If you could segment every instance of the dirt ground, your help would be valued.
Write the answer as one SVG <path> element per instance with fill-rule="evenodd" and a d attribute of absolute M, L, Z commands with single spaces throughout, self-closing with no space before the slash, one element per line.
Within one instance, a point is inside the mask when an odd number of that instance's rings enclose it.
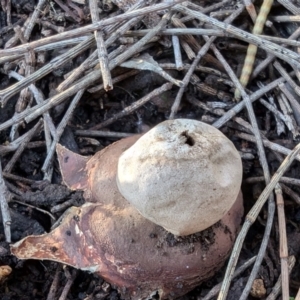
<path fill-rule="evenodd" d="M 0 155 L 4 181 L 8 191 L 9 210 L 11 218 L 11 243 L 16 242 L 27 236 L 49 232 L 54 222 L 71 206 L 81 206 L 85 201 L 82 191 L 71 191 L 63 183 L 56 155 L 51 159 L 46 172 L 42 170 L 49 150 L 46 134 L 51 137 L 49 129 L 45 131 L 43 122 L 38 123 L 41 114 L 28 122 L 25 118 L 9 123 L 23 111 L 36 104 L 32 93 L 24 86 L 17 92 L 4 99 L 9 94 L 8 87 L 13 86 L 18 82 L 14 73 L 27 77 L 39 70 L 83 40 L 61 47 L 36 50 L 39 45 L 30 48 L 21 54 L 17 52 L 1 52 L 4 49 L 13 49 L 27 42 L 38 41 L 47 37 L 83 27 L 92 22 L 87 1 L 74 1 L 1 0 L 0 9 L 0 114 Z M 161 93 L 155 95 L 136 108 L 135 103 L 166 83 L 166 79 L 152 70 L 143 69 L 114 84 L 114 88 L 107 92 L 97 86 L 102 82 L 96 81 L 85 88 L 69 119 L 67 119 L 66 112 L 72 101 L 74 93 L 48 111 L 56 129 L 62 120 L 67 122 L 58 141 L 70 150 L 85 156 L 92 155 L 119 139 L 128 135 L 145 132 L 160 122 L 169 119 L 179 87 L 175 85 Z M 122 299 L 116 288 L 98 276 L 54 262 L 35 260 L 19 260 L 11 254 L 1 219 L 0 226 L 0 266 L 10 266 L 9 276 L 2 276 L 0 271 L 0 299 L 104 299 L 111 300 Z M 237 104 L 233 98 L 234 86 L 221 64 L 210 50 L 199 65 L 208 69 L 197 69 L 186 88 L 175 114 L 176 118 L 189 118 L 212 124 Z M 243 161 L 243 182 L 242 187 L 246 215 L 264 190 L 263 173 L 256 144 L 241 136 L 252 134 L 248 112 L 244 109 L 219 128 L 234 144 L 240 153 Z M 295 107 L 284 108 L 285 99 L 278 102 L 281 92 L 278 87 L 262 98 L 272 103 L 276 99 L 277 106 L 275 113 L 260 101 L 255 101 L 253 107 L 258 126 L 263 136 L 274 144 L 292 150 L 299 141 L 299 114 L 295 113 Z M 283 176 L 295 180 L 282 182 L 289 257 L 294 254 L 296 261 L 290 276 L 289 289 L 291 297 L 295 297 L 300 286 L 299 260 L 300 256 L 300 205 L 299 162 L 294 162 Z M 280 232 L 276 211 L 266 253 L 256 278 L 260 279 L 248 299 L 272 299 L 267 297 L 272 291 L 281 273 L 281 265 L 279 252 Z M 65 62 L 33 82 L 45 99 L 61 95 L 67 88 L 59 90 L 68 73 L 80 66 L 97 48 L 93 44 L 70 60 L 64 58 Z M 159 39 L 155 39 L 139 50 L 155 69 L 155 65 L 149 56 L 161 65 L 165 65 L 165 70 L 176 80 L 183 80 L 187 69 L 167 68 L 166 64 L 174 63 L 174 53 L 169 35 Z M 238 267 L 257 254 L 262 242 L 268 215 L 268 205 L 265 203 L 256 221 L 251 227 L 244 242 L 239 260 Z M 240 74 L 248 43 L 231 37 L 218 37 L 215 43 L 235 72 Z M 218 273 L 181 298 L 200 300 L 217 284 L 223 280 L 226 269 L 225 265 Z M 257 90 L 260 83 L 266 85 L 283 75 L 271 64 L 247 85 L 249 94 Z M 120 9 L 127 10 L 126 1 L 109 1 L 98 1 L 100 19 L 115 16 Z M 288 38 L 298 27 L 297 23 L 274 23 L 272 27 L 266 27 L 263 34 Z M 233 280 L 227 299 L 239 299 L 252 269 L 248 268 Z M 268 165 L 271 176 L 276 172 L 286 155 L 267 146 L 265 150 Z M 215 17 L 222 21 L 238 8 L 237 1 L 232 0 L 213 10 Z M 232 24 L 250 33 L 253 25 L 249 16 L 245 10 Z M 141 37 L 125 35 L 107 47 L 108 53 L 115 51 L 123 44 L 134 43 Z M 22 29 L 36 10 L 36 5 L 45 2 L 28 38 Z M 90 63 L 72 84 L 78 85 L 86 74 L 90 74 L 100 68 L 95 58 L 95 64 Z M 292 14 L 276 2 L 270 13 L 270 21 L 274 16 Z M 130 30 L 150 29 L 147 19 L 132 26 Z M 112 72 L 113 79 L 129 71 L 124 66 L 115 68 Z M 195 56 L 182 51 L 184 64 L 191 64 Z M 266 58 L 266 52 L 259 47 L 256 65 Z M 187 28 L 201 27 L 203 23 L 193 20 L 186 23 Z M 199 0 L 192 3 L 206 7 L 212 5 L 210 1 Z M 192 40 L 185 40 L 185 45 L 197 54 Z M 283 115 L 292 117 L 290 123 L 283 123 L 278 120 Z M 288 73 L 293 69 L 287 62 L 279 61 Z M 104 130 L 103 135 L 93 135 L 89 129 Z M 196 42 L 202 46 L 206 43 L 201 36 L 195 36 Z M 177 242 L 171 234 L 167 239 L 170 244 Z M 260 8 L 262 2 L 257 0 L 256 9 Z M 17 160 L 13 161 L 19 149 L 21 150 Z M 26 140 L 27 133 L 33 134 Z M 87 33 L 78 35 L 84 37 Z"/>

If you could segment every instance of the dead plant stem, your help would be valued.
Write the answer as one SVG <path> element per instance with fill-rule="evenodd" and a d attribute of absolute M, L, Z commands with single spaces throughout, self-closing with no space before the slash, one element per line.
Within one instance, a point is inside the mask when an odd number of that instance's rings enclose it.
<path fill-rule="evenodd" d="M 231 281 L 234 270 L 234 265 L 235 267 L 243 244 L 243 242 L 250 227 L 253 224 L 266 201 L 272 192 L 282 176 L 290 166 L 295 159 L 299 153 L 300 149 L 300 142 L 285 159 L 276 172 L 272 177 L 271 181 L 265 188 L 256 202 L 247 215 L 246 219 L 240 232 L 237 238 L 231 254 L 226 273 L 224 277 L 225 279 L 222 285 L 221 290 L 219 294 L 218 300 L 226 299 L 226 295 Z"/>
<path fill-rule="evenodd" d="M 2 171 L 1 158 L 0 161 L 0 206 L 1 210 L 2 220 L 6 242 L 11 243 L 11 218 L 8 203 L 10 199 L 10 195 L 5 184 L 5 182 L 3 178 Z"/>
<path fill-rule="evenodd" d="M 192 16 L 197 19 L 204 22 L 208 23 L 221 29 L 237 38 L 257 46 L 287 62 L 289 64 L 293 66 L 294 65 L 300 68 L 300 55 L 290 50 L 268 41 L 264 40 L 257 36 L 253 34 L 244 31 L 236 27 L 217 20 L 207 16 L 200 12 L 191 10 L 187 8 L 182 5 L 177 5 L 173 7 L 173 10 Z"/>
<path fill-rule="evenodd" d="M 216 38 L 217 37 L 212 37 L 209 39 L 207 39 L 205 44 L 199 51 L 190 68 L 186 74 L 183 80 L 183 84 L 180 88 L 177 94 L 173 104 L 171 108 L 171 112 L 169 118 L 170 119 L 174 119 L 179 107 L 184 92 L 186 88 L 190 81 L 190 79 L 195 70 L 195 69 L 198 64 L 200 60 L 209 49 L 210 46 Z M 236 10 L 237 11 L 225 20 L 226 24 L 230 23 L 231 22 L 243 11 L 244 7 L 242 5 L 240 8 Z"/>
<path fill-rule="evenodd" d="M 94 31 L 95 38 L 97 47 L 97 52 L 101 70 L 103 83 L 104 85 L 104 89 L 107 91 L 113 89 L 112 79 L 111 76 L 109 68 L 108 55 L 106 47 L 101 29 L 99 29 Z M 95 23 L 100 21 L 98 9 L 98 1 L 96 0 L 89 0 L 90 10 L 92 22 Z"/>
<path fill-rule="evenodd" d="M 78 37 L 102 28 L 105 26 L 117 23 L 137 17 L 148 14 L 153 12 L 167 9 L 175 5 L 175 4 L 183 2 L 185 0 L 173 0 L 169 2 L 153 5 L 132 11 L 103 20 L 96 23 L 81 27 L 49 37 L 42 39 L 10 49 L 0 50 L 0 57 L 8 56 L 15 54 L 23 54 L 29 50 L 33 49 L 40 46 L 74 37 Z"/>
<path fill-rule="evenodd" d="M 281 270 L 282 284 L 281 282 L 282 290 L 282 295 L 283 299 L 289 299 L 289 283 L 288 260 L 288 248 L 287 244 L 286 225 L 285 215 L 284 208 L 284 202 L 282 192 L 282 190 L 279 184 L 277 184 L 275 190 L 277 207 L 278 217 L 279 228 L 280 242 L 280 250 Z"/>

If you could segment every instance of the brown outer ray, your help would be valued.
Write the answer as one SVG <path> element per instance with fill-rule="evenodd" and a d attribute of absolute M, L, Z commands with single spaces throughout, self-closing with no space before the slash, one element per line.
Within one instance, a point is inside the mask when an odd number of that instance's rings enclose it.
<path fill-rule="evenodd" d="M 62 173 L 63 181 L 70 189 L 74 190 L 81 189 L 85 189 L 87 186 L 87 176 L 86 165 L 88 161 L 89 161 L 91 157 L 82 156 L 73 152 L 61 145 L 57 143 L 56 150 L 57 154 L 61 172 Z"/>
<path fill-rule="evenodd" d="M 145 219 L 128 201 L 123 198 L 116 188 L 115 180 L 118 158 L 121 154 L 136 141 L 137 137 L 131 137 L 115 143 L 98 153 L 85 165 L 89 179 L 85 191 L 94 203 L 87 203 L 80 208 L 71 207 L 60 226 L 50 233 L 40 236 L 31 236 L 22 240 L 11 247 L 12 253 L 21 259 L 45 259 L 57 261 L 85 270 L 95 272 L 117 287 L 125 299 L 144 299 L 157 292 L 160 299 L 175 298 L 186 293 L 214 274 L 222 266 L 230 252 L 239 228 L 243 213 L 242 194 L 240 193 L 234 205 L 221 221 L 210 228 L 214 241 L 204 247 L 200 239 L 192 241 L 187 236 L 185 241 L 171 245 L 168 241 L 170 234 L 161 227 Z"/>

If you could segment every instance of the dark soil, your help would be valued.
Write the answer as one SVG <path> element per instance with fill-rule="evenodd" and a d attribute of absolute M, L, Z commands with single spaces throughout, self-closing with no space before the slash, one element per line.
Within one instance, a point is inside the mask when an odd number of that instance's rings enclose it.
<path fill-rule="evenodd" d="M 13 243 L 29 235 L 37 235 L 49 231 L 54 222 L 46 212 L 50 212 L 57 221 L 70 206 L 81 206 L 84 202 L 82 192 L 70 190 L 63 184 L 56 156 L 52 162 L 53 174 L 50 181 L 45 179 L 42 167 L 47 155 L 44 129 L 40 129 L 32 138 L 10 172 L 4 172 L 5 182 L 11 196 L 9 204 L 11 219 L 11 239 Z M 1 220 L 0 225 L 0 266 L 10 266 L 12 270 L 11 274 L 0 281 L 0 299 L 59 299 L 68 281 L 73 278 L 74 282 L 64 299 L 102 299 L 113 300 L 121 299 L 116 289 L 98 276 L 53 262 L 28 260 L 23 262 L 11 255 L 9 245 L 6 240 Z M 165 79 L 153 72 L 146 70 L 114 85 L 114 90 L 107 92 L 102 91 L 91 93 L 85 91 L 65 129 L 59 142 L 71 150 L 86 156 L 91 155 L 111 144 L 117 138 L 82 136 L 75 131 L 89 129 L 114 116 L 125 108 L 165 83 Z M 234 106 L 233 95 L 234 89 L 224 81 L 225 71 L 208 62 L 202 64 L 213 69 L 218 75 L 195 71 L 201 83 L 189 83 L 175 118 L 188 118 L 213 123 L 220 115 Z M 155 97 L 129 115 L 119 118 L 104 130 L 133 134 L 144 132 L 158 123 L 168 119 L 172 105 L 179 88 L 174 86 L 171 90 Z M 38 22 L 35 26 L 29 40 L 34 41 L 45 37 L 46 31 L 45 21 L 69 31 L 91 23 L 88 6 L 69 0 L 64 2 L 67 10 L 58 5 L 59 1 L 48 1 Z M 290 290 L 291 296 L 295 296 L 300 286 L 299 276 L 300 240 L 300 210 L 299 203 L 295 202 L 300 192 L 300 185 L 286 184 L 284 195 L 289 254 L 296 256 L 296 265 L 291 273 Z M 2 0 L 0 7 L 0 49 L 16 34 L 13 28 L 17 25 L 22 26 L 37 4 L 38 0 Z M 220 129 L 235 145 L 243 157 L 244 180 L 253 177 L 263 176 L 256 145 L 236 136 L 241 129 L 238 123 L 231 120 Z M 275 220 L 265 256 L 257 278 L 262 279 L 266 291 L 262 300 L 270 293 L 281 273 L 279 251 L 279 239 L 278 218 L 275 214 Z M 273 115 L 258 101 L 253 105 L 259 127 L 270 141 L 291 149 L 299 142 L 299 135 L 293 133 L 285 126 L 285 132 L 278 134 L 276 121 Z M 88 50 L 44 77 L 35 83 L 47 99 L 57 93 L 56 88 L 64 79 L 64 75 L 79 66 L 93 52 Z M 249 231 L 240 256 L 238 266 L 258 253 L 264 233 L 268 207 L 265 204 L 258 218 Z M 245 55 L 246 43 L 229 38 L 219 38 L 218 46 L 233 69 L 238 73 Z M 0 156 L 3 171 L 18 148 L 10 138 L 11 125 L 0 132 Z M 15 70 L 24 76 L 23 60 L 15 59 L 0 65 L 0 91 L 16 83 L 15 79 L 8 77 L 8 71 Z M 204 248 L 215 239 L 208 229 L 204 234 L 185 237 L 174 237 L 171 233 L 167 237 L 167 243 L 171 246 L 180 243 L 189 244 L 192 252 L 193 242 L 201 242 Z M 262 181 L 255 183 L 244 183 L 242 187 L 245 206 L 245 215 L 251 208 L 263 190 L 265 185 Z M 225 271 L 225 266 L 215 276 L 181 299 L 201 299 L 218 283 L 222 281 Z M 157 43 L 146 51 L 159 63 L 174 62 L 173 49 L 168 47 L 163 43 Z M 249 268 L 234 280 L 227 299 L 239 299 L 251 271 Z M 0 108 L 0 125 L 11 119 L 14 115 L 20 94 L 11 97 L 4 107 Z M 270 64 L 269 69 L 263 70 L 256 80 L 251 82 L 248 87 L 253 91 L 257 90 L 257 79 L 266 84 L 280 76 Z M 54 124 L 58 126 L 70 103 L 72 97 L 49 110 Z M 266 148 L 266 152 L 270 173 L 274 175 L 284 156 Z M 119 10 L 111 1 L 99 1 L 102 10 L 101 19 Z M 251 32 L 252 24 L 248 15 L 245 13 L 233 24 Z M 276 23 L 275 27 L 282 37 L 288 37 L 297 25 L 291 23 L 285 26 Z M 45 51 L 45 63 L 36 63 L 36 70 L 66 50 L 65 49 Z M 38 118 L 28 124 L 22 121 L 17 130 L 16 138 L 25 134 L 37 123 Z M 284 176 L 298 179 L 300 172 L 298 162 L 294 162 Z M 11 19 L 14 26 L 8 26 L 5 4 L 11 2 Z M 184 71 L 173 70 L 168 73 L 176 79 L 182 80 L 185 75 Z M 275 16 L 277 11 L 289 13 L 276 3 L 271 12 Z M 113 78 L 124 72 L 124 68 L 118 68 L 111 73 Z M 231 1 L 222 10 L 235 8 L 236 1 Z M 264 51 L 259 50 L 257 58 L 260 62 L 266 56 Z M 238 116 L 249 122 L 247 113 L 244 109 Z M 203 6 L 211 5 L 210 1 L 194 1 Z M 266 27 L 265 34 L 272 35 L 272 29 Z M 184 53 L 183 62 L 192 63 Z M 113 44 L 108 50 L 113 51 L 119 45 Z M 230 46 L 236 43 L 241 47 L 237 50 Z M 134 29 L 143 29 L 146 25 L 140 24 Z M 49 34 L 53 35 L 57 34 L 50 26 Z M 284 64 L 288 72 L 292 71 L 289 65 Z M 277 91 L 269 94 L 276 96 Z M 12 174 L 23 178 L 14 178 Z M 250 295 L 248 299 L 256 299 Z M 203 40 L 197 38 L 203 45 Z M 204 87 L 211 87 L 209 91 Z M 296 123 L 297 132 L 299 123 Z"/>

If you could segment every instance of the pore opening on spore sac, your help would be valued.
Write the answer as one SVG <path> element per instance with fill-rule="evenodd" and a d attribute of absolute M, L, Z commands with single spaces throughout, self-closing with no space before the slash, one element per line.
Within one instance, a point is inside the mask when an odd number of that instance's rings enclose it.
<path fill-rule="evenodd" d="M 185 142 L 184 143 L 190 146 L 193 146 L 195 143 L 194 139 L 189 135 L 187 131 L 185 131 L 181 133 L 181 137 L 182 135 L 185 139 Z"/>

